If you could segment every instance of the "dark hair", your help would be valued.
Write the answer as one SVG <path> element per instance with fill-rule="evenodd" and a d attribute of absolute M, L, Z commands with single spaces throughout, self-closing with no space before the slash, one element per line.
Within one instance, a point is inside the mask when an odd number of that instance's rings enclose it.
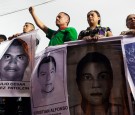
<path fill-rule="evenodd" d="M 50 56 L 47 56 L 46 58 L 45 56 L 39 64 L 37 72 L 38 72 L 38 77 L 39 75 L 39 70 L 42 64 L 52 62 L 53 63 L 55 67 L 55 72 L 56 70 L 56 63 L 54 57 Z"/>
<path fill-rule="evenodd" d="M 67 26 L 70 22 L 70 18 L 69 14 L 68 14 L 64 12 L 59 12 L 65 14 L 67 16 L 69 21 L 68 20 Z"/>
<path fill-rule="evenodd" d="M 5 35 L 1 34 L 0 33 L 0 38 L 2 38 L 5 42 L 7 39 L 7 37 Z"/>
<path fill-rule="evenodd" d="M 127 22 L 130 15 L 131 15 L 133 14 L 129 14 L 126 19 L 126 23 Z"/>
<path fill-rule="evenodd" d="M 131 29 L 129 28 L 127 23 L 129 18 L 131 15 L 135 15 L 135 14 L 129 14 L 126 19 L 126 24 L 127 28 L 128 28 Z"/>
<path fill-rule="evenodd" d="M 105 66 L 109 71 L 109 72 L 112 76 L 113 78 L 113 73 L 110 61 L 108 59 L 106 56 L 100 53 L 96 52 L 91 52 L 87 54 L 80 60 L 80 61 L 77 66 L 76 73 L 77 77 L 76 80 L 78 81 L 80 79 L 81 73 L 83 69 L 84 66 L 88 63 L 94 62 L 104 64 Z"/>
<path fill-rule="evenodd" d="M 29 59 L 28 47 L 27 43 L 21 39 L 14 39 L 11 45 L 12 46 L 18 46 L 22 47 L 25 52 L 26 56 L 28 56 Z"/>
<path fill-rule="evenodd" d="M 99 26 L 101 22 L 101 17 L 99 12 L 96 10 L 92 10 L 87 13 L 87 18 L 88 18 L 91 12 L 95 12 L 96 13 L 99 18 L 100 16 L 100 20 L 98 22 Z"/>
<path fill-rule="evenodd" d="M 35 28 L 34 24 L 30 23 L 31 22 L 27 22 L 24 24 L 29 24 L 33 26 L 33 30 L 35 30 Z"/>

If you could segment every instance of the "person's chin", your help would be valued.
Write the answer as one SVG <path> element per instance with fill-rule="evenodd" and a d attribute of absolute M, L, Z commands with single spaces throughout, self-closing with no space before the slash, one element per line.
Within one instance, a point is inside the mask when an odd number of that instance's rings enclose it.
<path fill-rule="evenodd" d="M 14 77 L 14 76 L 18 76 L 18 74 L 14 71 L 8 71 L 7 74 L 7 76 Z"/>
<path fill-rule="evenodd" d="M 52 92 L 54 88 L 51 86 L 50 86 L 46 88 L 46 93 L 48 93 Z"/>
<path fill-rule="evenodd" d="M 98 105 L 102 104 L 102 100 L 101 97 L 90 97 L 92 98 L 88 101 L 93 105 Z"/>

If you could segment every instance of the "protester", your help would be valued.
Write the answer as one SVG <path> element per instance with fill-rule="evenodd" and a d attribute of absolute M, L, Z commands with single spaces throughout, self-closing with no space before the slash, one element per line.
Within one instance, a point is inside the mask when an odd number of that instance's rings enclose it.
<path fill-rule="evenodd" d="M 34 20 L 36 24 L 46 35 L 46 37 L 50 39 L 49 46 L 53 46 L 63 44 L 64 42 L 76 40 L 77 38 L 77 30 L 76 32 L 75 28 L 71 27 L 68 27 L 68 25 L 70 21 L 70 17 L 67 13 L 63 12 L 61 12 L 57 15 L 56 20 L 56 26 L 59 28 L 57 29 L 59 30 L 55 31 L 49 28 L 45 25 L 44 24 L 36 15 L 33 7 L 31 7 L 30 6 L 29 11 Z"/>
<path fill-rule="evenodd" d="M 98 11 L 94 10 L 90 10 L 92 11 L 89 11 L 87 15 L 87 19 L 89 26 L 86 30 L 83 30 L 79 33 L 78 40 L 83 40 L 81 39 L 90 41 L 93 40 L 97 40 L 101 38 L 106 37 L 112 36 L 112 33 L 109 27 L 103 27 L 100 25 L 101 21 L 101 17 Z"/>
<path fill-rule="evenodd" d="M 0 42 L 6 41 L 7 39 L 7 37 L 5 35 L 1 34 L 0 35 Z"/>
<path fill-rule="evenodd" d="M 122 30 L 121 35 L 134 35 L 135 37 L 135 14 L 129 14 L 126 19 L 126 25 L 129 30 L 125 31 L 123 31 Z"/>
<path fill-rule="evenodd" d="M 21 33 L 17 33 L 9 37 L 8 36 L 8 40 L 10 40 L 14 38 L 24 34 L 26 33 L 33 32 L 31 31 L 35 30 L 35 26 L 31 23 L 30 22 L 26 22 L 23 27 L 23 32 Z M 37 38 L 36 40 L 36 45 L 38 45 L 39 44 L 39 40 Z"/>

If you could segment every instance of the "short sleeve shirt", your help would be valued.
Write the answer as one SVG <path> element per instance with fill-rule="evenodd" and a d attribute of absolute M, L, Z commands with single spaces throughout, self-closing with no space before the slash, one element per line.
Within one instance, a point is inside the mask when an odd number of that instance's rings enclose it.
<path fill-rule="evenodd" d="M 50 39 L 49 46 L 53 46 L 57 45 L 64 44 L 64 42 L 77 40 L 77 33 L 76 29 L 72 27 L 69 27 L 63 30 L 57 30 L 59 31 L 52 30 L 49 28 L 47 33 L 46 36 L 46 37 Z"/>
<path fill-rule="evenodd" d="M 91 36 L 92 37 L 96 35 L 103 35 L 107 37 L 107 33 L 106 35 L 107 31 L 111 31 L 112 30 L 108 27 L 104 27 L 98 26 L 96 28 L 92 30 L 89 26 L 86 30 L 82 30 L 79 34 L 79 36 L 83 37 L 82 38 L 86 36 Z"/>

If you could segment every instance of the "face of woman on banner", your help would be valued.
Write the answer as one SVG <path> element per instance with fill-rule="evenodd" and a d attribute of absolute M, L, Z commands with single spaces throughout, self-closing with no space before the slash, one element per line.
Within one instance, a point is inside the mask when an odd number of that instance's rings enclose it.
<path fill-rule="evenodd" d="M 112 86 L 112 80 L 113 80 L 111 75 L 110 74 L 108 70 L 103 63 L 91 62 L 93 63 L 87 63 L 83 68 L 81 76 L 79 82 L 79 89 L 83 98 L 83 99 L 87 100 L 90 104 L 97 105 L 102 104 L 107 101 L 110 95 L 111 90 Z"/>
<path fill-rule="evenodd" d="M 54 89 L 55 74 L 56 72 L 55 71 L 55 67 L 53 63 L 51 62 L 47 62 L 49 63 L 44 63 L 40 66 L 39 73 L 39 84 L 40 82 L 42 92 L 49 93 L 53 91 Z"/>

